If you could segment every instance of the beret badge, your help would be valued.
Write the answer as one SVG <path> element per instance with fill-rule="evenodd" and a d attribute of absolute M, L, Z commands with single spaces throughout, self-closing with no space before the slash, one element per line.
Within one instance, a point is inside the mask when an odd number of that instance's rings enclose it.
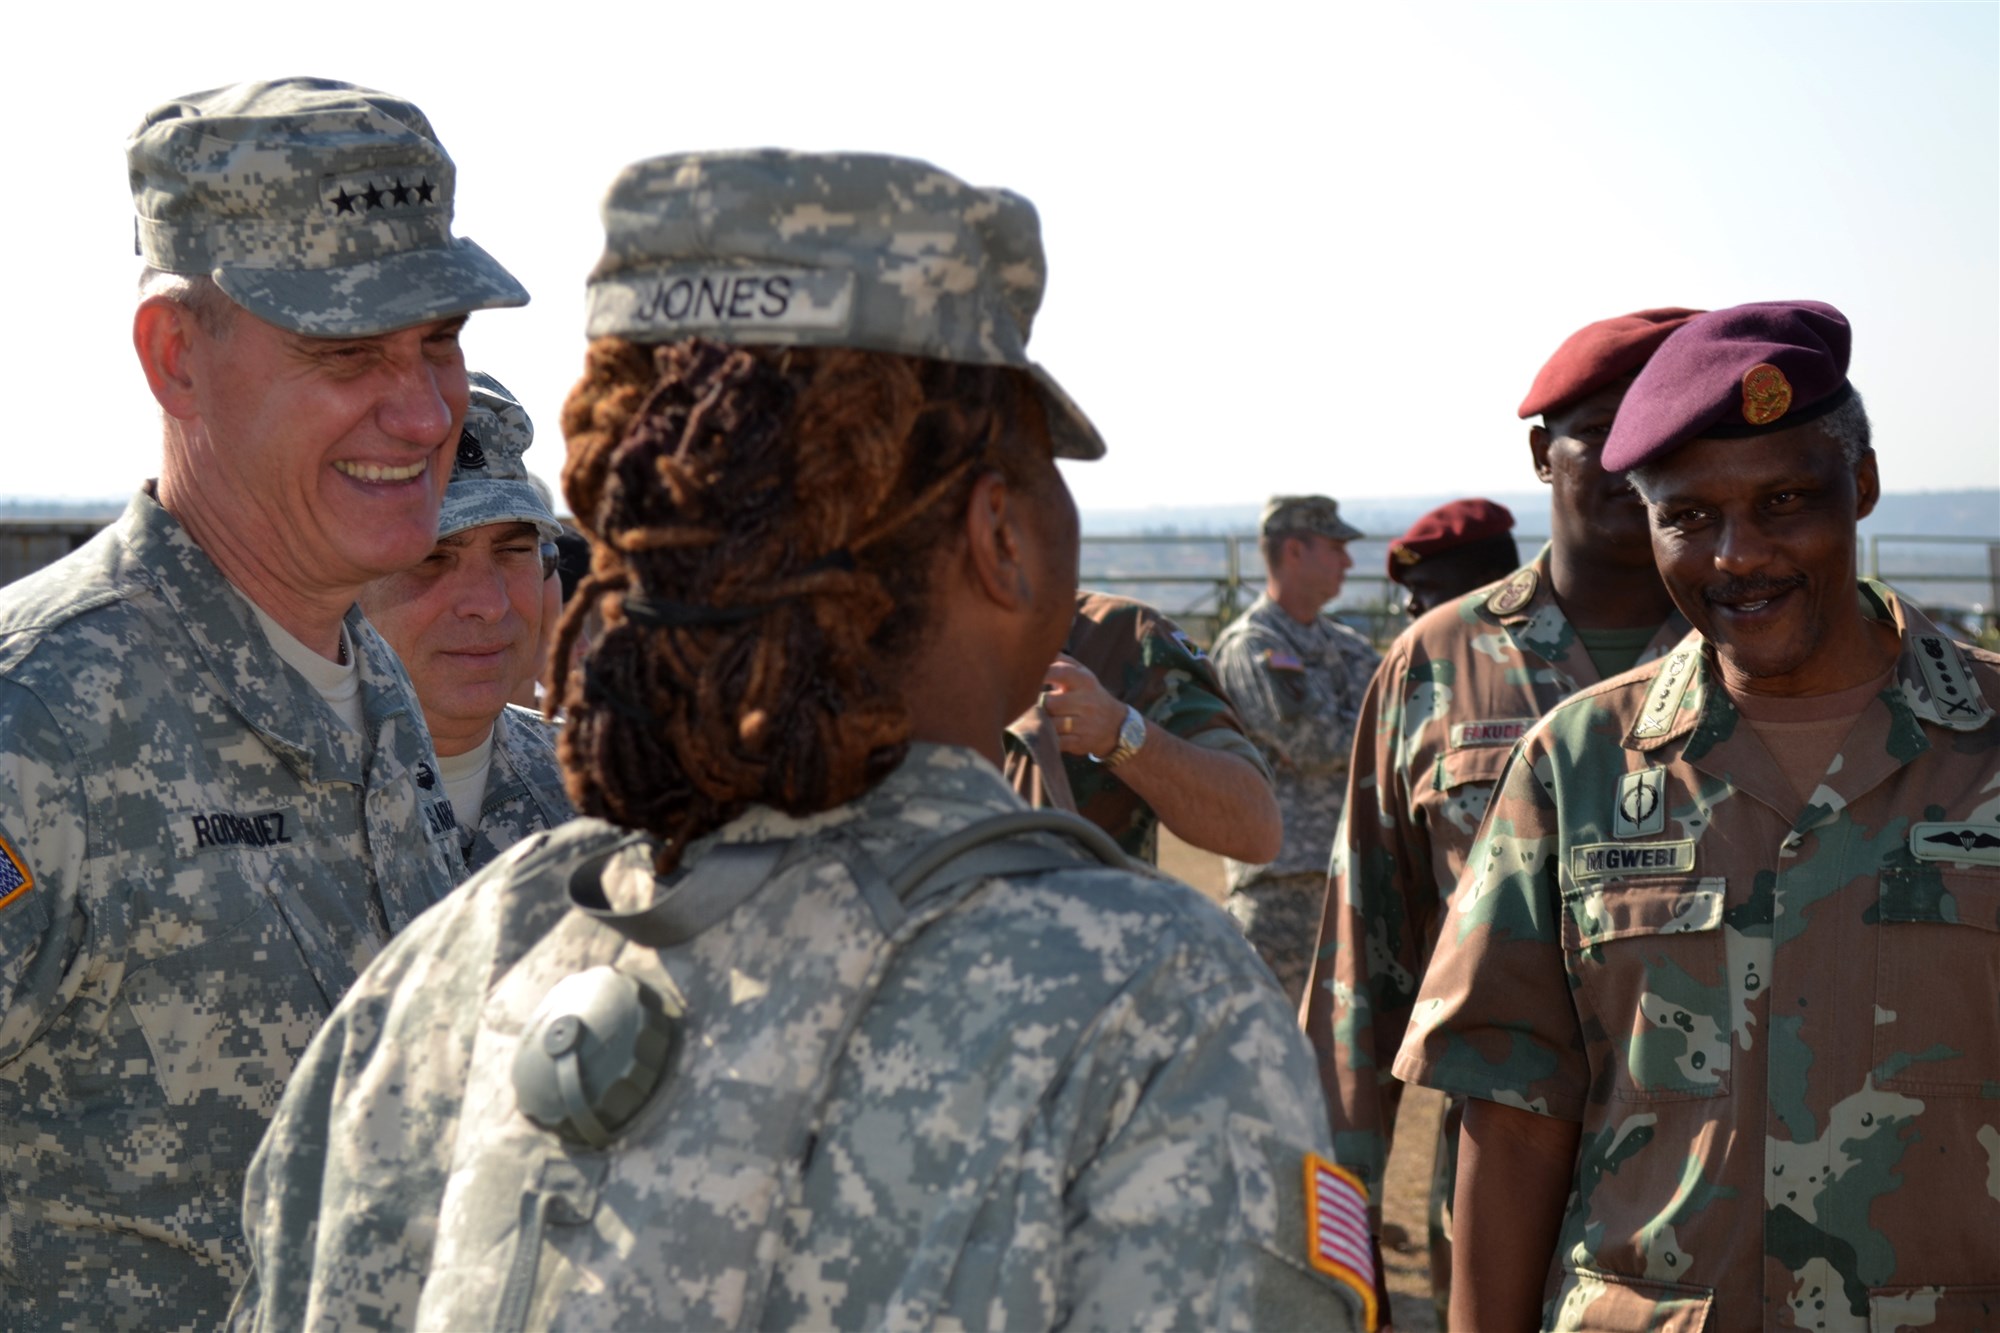
<path fill-rule="evenodd" d="M 1390 547 L 1390 555 L 1399 565 L 1412 566 L 1420 562 L 1422 558 L 1420 553 L 1398 542 Z"/>
<path fill-rule="evenodd" d="M 1752 426 L 1763 426 L 1782 418 L 1793 403 L 1793 388 L 1781 370 L 1770 363 L 1760 363 L 1746 372 L 1742 380 L 1742 416 Z"/>

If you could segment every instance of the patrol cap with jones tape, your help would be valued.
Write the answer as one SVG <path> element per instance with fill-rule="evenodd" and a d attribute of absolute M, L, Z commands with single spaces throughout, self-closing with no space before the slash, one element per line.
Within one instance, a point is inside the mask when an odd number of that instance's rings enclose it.
<path fill-rule="evenodd" d="M 1023 370 L 1044 394 L 1057 457 L 1101 458 L 1106 446 L 1090 421 L 1025 349 L 1047 280 L 1037 215 L 1029 201 L 1006 190 L 972 186 L 922 161 L 874 154 L 756 150 L 667 155 L 635 163 L 614 180 L 603 207 L 607 246 L 587 285 L 587 336 L 657 342 L 697 336 L 738 344 L 840 346 Z"/>
<path fill-rule="evenodd" d="M 1340 517 L 1337 501 L 1322 495 L 1272 496 L 1265 505 L 1260 522 L 1260 534 L 1264 536 L 1299 534 L 1318 534 L 1337 541 L 1350 541 L 1362 538 L 1363 532 Z"/>
<path fill-rule="evenodd" d="M 533 443 L 534 429 L 530 417 L 504 385 L 489 375 L 475 371 L 469 375 L 470 400 L 452 470 L 442 504 L 437 535 L 440 540 L 466 530 L 497 523 L 527 522 L 536 526 L 544 540 L 555 541 L 565 529 L 530 479 L 522 456 Z"/>
<path fill-rule="evenodd" d="M 1707 313 L 1679 327 L 1658 349 L 1626 394 L 1602 453 L 1602 465 L 1611 472 L 1628 470 L 1664 456 L 1697 439 L 1758 436 L 1799 426 L 1834 411 L 1854 395 L 1847 378 L 1852 334 L 1846 318 L 1830 304 L 1803 300 L 1753 303 Z"/>
<path fill-rule="evenodd" d="M 151 110 L 126 144 L 137 218 L 136 250 L 154 269 L 211 277 L 232 301 L 274 326 L 314 337 L 364 337 L 486 308 L 524 305 L 529 296 L 520 283 L 475 243 L 451 234 L 456 169 L 420 110 L 400 98 L 333 80 L 296 78 L 239 84 L 177 98 Z"/>

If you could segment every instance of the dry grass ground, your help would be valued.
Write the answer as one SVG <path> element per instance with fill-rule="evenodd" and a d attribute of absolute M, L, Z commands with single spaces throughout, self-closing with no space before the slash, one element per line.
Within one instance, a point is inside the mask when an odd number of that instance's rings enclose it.
<path fill-rule="evenodd" d="M 1433 1148 L 1443 1097 L 1426 1089 L 1410 1088 L 1405 1092 L 1399 1113 L 1395 1146 L 1388 1169 L 1384 1205 L 1385 1235 L 1384 1260 L 1387 1267 L 1394 1327 L 1397 1333 L 1434 1333 L 1438 1328 L 1430 1298 L 1426 1211 Z M 1161 868 L 1219 902 L 1225 895 L 1222 861 L 1211 854 L 1195 850 L 1163 830 L 1159 847 Z"/>

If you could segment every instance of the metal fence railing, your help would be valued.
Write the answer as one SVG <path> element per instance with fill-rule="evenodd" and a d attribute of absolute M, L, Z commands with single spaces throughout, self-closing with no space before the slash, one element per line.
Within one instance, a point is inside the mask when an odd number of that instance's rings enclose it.
<path fill-rule="evenodd" d="M 1083 585 L 1131 596 L 1160 608 L 1203 643 L 1249 605 L 1263 585 L 1265 573 L 1257 538 L 1251 534 L 1084 536 L 1080 574 Z M 1868 533 L 1860 538 L 1857 554 L 1861 569 L 1896 586 L 1945 621 L 1952 631 L 1970 638 L 2000 634 L 2000 537 Z M 1385 576 L 1388 535 L 1367 535 L 1349 544 L 1354 566 L 1331 612 L 1384 644 L 1405 625 L 1399 592 Z M 82 546 L 106 519 L 20 520 L 0 519 L 0 586 L 18 579 Z M 1541 534 L 1515 533 L 1524 558 L 1546 540 Z"/>
<path fill-rule="evenodd" d="M 1250 534 L 1087 536 L 1082 539 L 1081 578 L 1082 585 L 1130 596 L 1158 607 L 1204 644 L 1252 602 L 1263 586 L 1265 574 L 1257 537 Z M 1971 640 L 2000 633 L 2000 538 L 1866 533 L 1857 543 L 1857 562 L 1867 575 L 1887 581 L 1945 622 L 1948 629 Z M 1349 544 L 1355 564 L 1330 612 L 1383 645 L 1408 623 L 1401 609 L 1401 592 L 1385 574 L 1389 535 L 1368 535 Z M 1515 533 L 1524 559 L 1545 541 L 1543 534 Z"/>

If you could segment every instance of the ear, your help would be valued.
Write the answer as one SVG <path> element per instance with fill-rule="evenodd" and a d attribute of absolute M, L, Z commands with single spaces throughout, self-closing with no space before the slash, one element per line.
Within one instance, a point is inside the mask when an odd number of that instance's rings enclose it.
<path fill-rule="evenodd" d="M 1871 513 L 1880 497 L 1880 486 L 1875 451 L 1870 447 L 1855 464 L 1855 481 L 1857 496 L 1856 521 L 1867 517 Z"/>
<path fill-rule="evenodd" d="M 1553 437 L 1544 425 L 1535 425 L 1530 428 L 1529 441 L 1535 474 L 1543 484 L 1552 484 L 1553 472 L 1549 462 L 1549 452 Z"/>
<path fill-rule="evenodd" d="M 190 357 L 194 340 L 203 336 L 197 325 L 193 310 L 165 296 L 153 296 L 142 302 L 135 313 L 133 328 L 134 347 L 155 398 L 170 416 L 185 421 L 198 415 Z"/>
<path fill-rule="evenodd" d="M 971 583 L 998 609 L 1013 611 L 1025 608 L 1033 598 L 1025 558 L 1028 535 L 1024 527 L 1021 501 L 998 472 L 988 472 L 975 483 L 965 514 L 966 555 Z"/>

